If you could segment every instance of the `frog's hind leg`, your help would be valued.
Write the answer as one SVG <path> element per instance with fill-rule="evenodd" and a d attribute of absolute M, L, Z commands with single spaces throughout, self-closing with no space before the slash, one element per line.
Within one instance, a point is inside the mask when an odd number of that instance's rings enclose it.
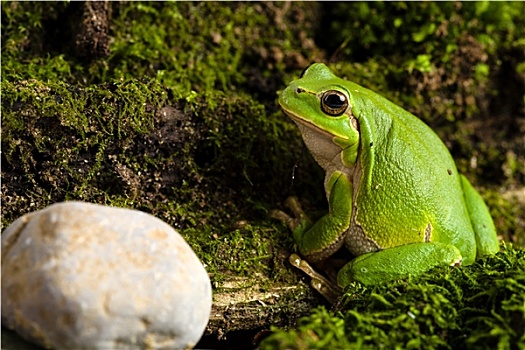
<path fill-rule="evenodd" d="M 477 258 L 489 254 L 496 254 L 499 250 L 499 244 L 495 227 L 488 209 L 479 193 L 475 190 L 466 177 L 460 174 L 461 183 L 467 208 L 472 226 L 475 233 Z"/>
<path fill-rule="evenodd" d="M 418 276 L 431 269 L 437 266 L 457 266 L 461 264 L 462 258 L 460 251 L 454 246 L 437 242 L 418 242 L 385 249 L 380 251 L 360 255 L 343 267 L 338 274 L 338 285 L 342 287 L 354 281 L 362 283 L 366 285 L 376 285 L 384 282 L 403 278 L 409 275 Z"/>

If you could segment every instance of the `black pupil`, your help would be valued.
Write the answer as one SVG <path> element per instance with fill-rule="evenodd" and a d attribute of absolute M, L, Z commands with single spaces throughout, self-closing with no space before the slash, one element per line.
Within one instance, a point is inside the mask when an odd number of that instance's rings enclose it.
<path fill-rule="evenodd" d="M 331 94 L 327 96 L 326 96 L 324 100 L 326 104 L 327 105 L 331 108 L 337 109 L 343 107 L 345 102 L 345 98 L 343 95 L 335 94 Z"/>

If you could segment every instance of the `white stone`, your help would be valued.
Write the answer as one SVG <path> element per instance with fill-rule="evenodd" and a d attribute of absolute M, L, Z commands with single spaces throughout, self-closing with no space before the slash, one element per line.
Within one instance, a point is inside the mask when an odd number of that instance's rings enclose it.
<path fill-rule="evenodd" d="M 24 337 L 44 347 L 62 349 L 135 349 L 151 348 L 180 349 L 194 346 L 201 337 L 209 318 L 211 307 L 211 285 L 204 267 L 185 240 L 169 225 L 150 215 L 139 211 L 79 202 L 65 202 L 52 205 L 42 210 L 25 215 L 14 222 L 3 232 L 1 239 L 2 268 L 1 287 L 2 325 L 15 330 Z"/>

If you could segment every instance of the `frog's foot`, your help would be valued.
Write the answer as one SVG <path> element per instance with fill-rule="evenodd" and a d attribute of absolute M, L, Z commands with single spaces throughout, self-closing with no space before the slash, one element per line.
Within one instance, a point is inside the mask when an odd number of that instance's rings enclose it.
<path fill-rule="evenodd" d="M 310 266 L 306 260 L 302 259 L 296 254 L 291 254 L 289 258 L 290 263 L 295 267 L 299 269 L 311 277 L 311 286 L 315 289 L 333 305 L 342 294 L 341 288 L 317 272 Z"/>
<path fill-rule="evenodd" d="M 291 196 L 286 199 L 285 204 L 294 214 L 295 218 L 290 216 L 286 213 L 280 210 L 272 210 L 269 212 L 269 216 L 280 221 L 284 224 L 288 226 L 293 233 L 296 227 L 305 222 L 310 222 L 308 217 L 303 210 L 297 197 Z"/>

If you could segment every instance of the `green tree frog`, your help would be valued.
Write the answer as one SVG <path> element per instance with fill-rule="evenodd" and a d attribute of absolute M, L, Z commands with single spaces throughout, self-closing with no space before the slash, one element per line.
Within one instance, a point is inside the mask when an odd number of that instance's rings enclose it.
<path fill-rule="evenodd" d="M 279 102 L 283 110 L 297 125 L 310 152 L 326 174 L 324 186 L 329 206 L 329 212 L 314 223 L 310 221 L 293 197 L 288 203 L 295 215 L 295 219 L 282 212 L 275 212 L 275 216 L 287 222 L 291 229 L 300 253 L 309 263 L 325 260 L 344 245 L 356 257 L 340 269 L 337 275 L 337 285 L 342 288 L 353 281 L 371 285 L 412 275 L 418 275 L 438 265 L 469 265 L 479 256 L 496 253 L 499 249 L 497 234 L 490 214 L 482 199 L 466 178 L 458 173 L 454 162 L 447 148 L 435 133 L 420 119 L 381 96 L 354 83 L 338 78 L 323 64 L 317 63 L 308 67 L 298 80 L 293 81 L 280 95 Z M 298 266 L 305 261 L 295 260 Z"/>

